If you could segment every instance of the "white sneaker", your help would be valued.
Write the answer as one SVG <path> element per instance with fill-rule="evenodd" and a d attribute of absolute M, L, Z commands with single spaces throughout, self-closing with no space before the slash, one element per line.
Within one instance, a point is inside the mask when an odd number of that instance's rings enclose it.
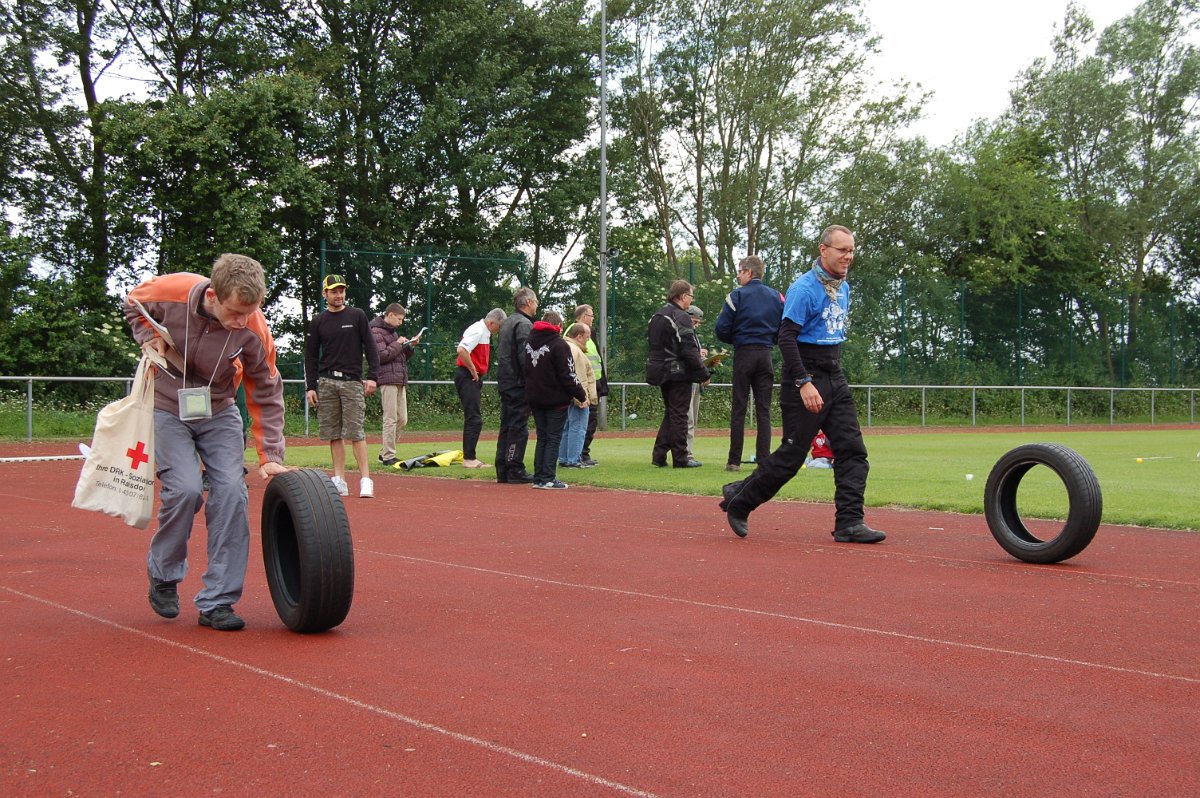
<path fill-rule="evenodd" d="M 348 484 L 344 478 L 334 475 L 331 479 L 340 496 L 347 497 L 349 493 L 348 488 Z"/>
<path fill-rule="evenodd" d="M 360 498 L 374 498 L 373 490 L 374 484 L 372 479 L 368 477 L 363 477 L 360 482 Z"/>

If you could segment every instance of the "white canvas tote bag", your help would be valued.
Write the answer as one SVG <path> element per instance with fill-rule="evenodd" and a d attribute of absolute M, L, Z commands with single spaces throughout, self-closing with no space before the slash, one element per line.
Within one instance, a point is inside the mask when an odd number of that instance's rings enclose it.
<path fill-rule="evenodd" d="M 155 470 L 154 447 L 154 376 L 150 358 L 144 355 L 137 370 L 130 394 L 107 405 L 98 414 L 91 449 L 88 453 L 74 495 L 72 507 L 101 512 L 121 519 L 127 524 L 144 530 L 153 516 Z"/>

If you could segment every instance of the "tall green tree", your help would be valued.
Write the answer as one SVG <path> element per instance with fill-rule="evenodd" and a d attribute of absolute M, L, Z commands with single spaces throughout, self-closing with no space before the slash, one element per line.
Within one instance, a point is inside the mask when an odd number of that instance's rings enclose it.
<path fill-rule="evenodd" d="M 1200 19 L 1200 6 L 1193 0 L 1147 0 L 1096 38 L 1093 25 L 1081 7 L 1071 5 L 1053 46 L 1054 60 L 1036 62 L 1024 75 L 1013 102 L 1013 116 L 1049 141 L 1063 192 L 1072 201 L 1087 250 L 1110 289 L 1127 294 L 1128 301 L 1118 306 L 1093 308 L 1098 334 L 1109 343 L 1107 358 L 1112 379 L 1124 379 L 1119 353 L 1137 345 L 1142 298 L 1157 273 L 1174 282 L 1167 265 L 1179 233 L 1198 212 L 1196 187 L 1200 184 L 1200 168 L 1194 156 L 1200 144 L 1200 55 L 1191 41 Z"/>
<path fill-rule="evenodd" d="M 17 206 L 40 258 L 71 277 L 70 286 L 78 307 L 99 309 L 105 305 L 107 276 L 114 258 L 111 236 L 113 217 L 108 194 L 108 150 L 104 129 L 107 113 L 99 85 L 104 72 L 120 51 L 120 40 L 111 37 L 111 20 L 106 4 L 98 0 L 3 0 L 0 4 L 0 89 L 7 126 L 24 136 L 26 147 L 13 153 L 8 180 L 10 197 L 15 188 Z"/>
<path fill-rule="evenodd" d="M 838 168 L 886 129 L 899 126 L 912 112 L 903 96 L 876 103 L 863 66 L 875 46 L 856 0 L 717 0 L 701 3 L 690 0 L 669 0 L 655 6 L 653 18 L 632 28 L 634 62 L 629 66 L 615 114 L 626 135 L 636 143 L 631 147 L 649 204 L 642 214 L 656 220 L 669 258 L 675 259 L 681 240 L 701 254 L 705 279 L 731 275 L 737 250 L 766 254 L 771 261 L 788 258 L 811 224 L 812 211 L 827 201 Z"/>
<path fill-rule="evenodd" d="M 320 219 L 328 196 L 304 150 L 305 142 L 317 132 L 318 93 L 315 82 L 299 76 L 265 76 L 248 79 L 235 86 L 214 88 L 208 95 L 172 94 L 165 99 L 123 104 L 109 119 L 109 136 L 114 148 L 114 173 L 121 178 L 115 187 L 136 217 L 147 251 L 158 273 L 203 269 L 224 251 L 250 252 L 265 264 L 271 282 L 271 301 L 295 288 L 281 271 L 282 264 L 309 243 L 298 240 L 298 233 Z M 137 270 L 115 270 L 119 283 L 138 279 Z"/>

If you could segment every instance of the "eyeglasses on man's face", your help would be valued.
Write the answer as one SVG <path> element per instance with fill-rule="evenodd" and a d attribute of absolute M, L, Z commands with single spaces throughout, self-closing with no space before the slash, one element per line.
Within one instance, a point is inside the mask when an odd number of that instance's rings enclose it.
<path fill-rule="evenodd" d="M 844 256 L 851 256 L 855 255 L 856 251 L 855 247 L 841 247 L 830 245 L 823 245 L 825 248 L 834 250 Z"/>

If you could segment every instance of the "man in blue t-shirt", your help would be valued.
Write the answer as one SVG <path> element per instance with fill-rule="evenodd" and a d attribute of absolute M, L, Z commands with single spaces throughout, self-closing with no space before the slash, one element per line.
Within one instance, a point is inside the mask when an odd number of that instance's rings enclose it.
<path fill-rule="evenodd" d="M 784 363 L 780 395 L 785 441 L 747 479 L 724 485 L 721 506 L 734 533 L 743 538 L 748 534 L 748 514 L 773 497 L 801 468 L 815 433 L 823 428 L 834 455 L 835 509 L 834 541 L 871 544 L 885 539 L 885 533 L 870 528 L 864 521 L 864 493 L 869 466 L 857 413 L 840 361 L 851 294 L 846 278 L 856 252 L 852 231 L 837 224 L 823 230 L 819 247 L 820 254 L 810 270 L 798 278 L 787 291 L 778 341 Z"/>

